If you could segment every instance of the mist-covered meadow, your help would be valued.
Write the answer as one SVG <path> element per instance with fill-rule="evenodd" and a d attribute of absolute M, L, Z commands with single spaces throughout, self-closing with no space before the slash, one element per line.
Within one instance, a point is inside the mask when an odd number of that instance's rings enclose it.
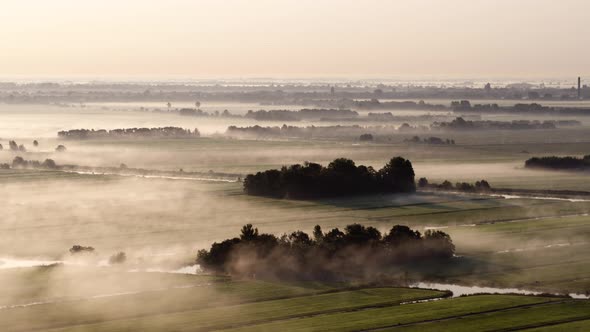
<path fill-rule="evenodd" d="M 48 159 L 71 168 L 13 168 L 0 170 L 0 185 L 3 191 L 0 231 L 0 278 L 5 286 L 0 312 L 7 320 L 6 328 L 19 330 L 51 328 L 80 324 L 82 330 L 175 325 L 207 316 L 200 326 L 229 327 L 213 317 L 243 317 L 246 312 L 268 309 L 234 306 L 240 303 L 264 301 L 302 296 L 296 313 L 313 304 L 334 303 L 332 298 L 320 301 L 310 294 L 328 293 L 341 286 L 330 283 L 291 284 L 281 280 L 261 281 L 254 276 L 237 280 L 209 274 L 196 263 L 197 252 L 223 240 L 237 235 L 244 224 L 252 224 L 262 232 L 279 236 L 300 230 L 311 234 L 316 224 L 326 231 L 356 223 L 374 227 L 385 235 L 393 225 L 406 225 L 419 231 L 440 230 L 450 235 L 457 251 L 450 264 L 417 264 L 358 271 L 352 286 L 385 278 L 387 285 L 408 286 L 417 281 L 487 287 L 502 292 L 513 289 L 536 293 L 567 294 L 585 297 L 590 290 L 588 263 L 590 197 L 583 194 L 590 190 L 587 173 L 525 169 L 524 161 L 534 155 L 582 156 L 588 153 L 590 128 L 582 121 L 582 126 L 542 130 L 428 131 L 398 131 L 403 122 L 388 123 L 374 141 L 364 142 L 353 136 L 322 137 L 238 138 L 226 135 L 227 126 L 283 126 L 283 122 L 262 122 L 241 117 L 185 117 L 165 111 L 165 103 L 90 103 L 86 105 L 0 105 L 0 163 L 11 164 L 15 157 L 41 161 Z M 309 200 L 278 199 L 246 195 L 242 180 L 248 174 L 307 161 L 328 165 L 332 160 L 343 157 L 379 170 L 393 156 L 402 156 L 412 161 L 416 179 L 426 177 L 431 183 L 488 181 L 494 189 L 529 190 L 533 194 L 495 194 L 421 190 L 412 194 L 382 194 Z M 165 126 L 198 129 L 201 135 L 195 138 L 139 138 L 67 139 L 58 137 L 57 131 L 75 129 L 109 129 Z M 405 300 L 435 294 L 379 294 L 369 299 L 352 292 L 338 296 L 339 311 L 358 300 L 368 306 L 380 305 L 385 296 Z M 259 104 L 221 103 L 211 105 L 209 111 L 227 109 L 238 114 L 263 108 Z M 414 136 L 453 138 L 455 145 L 433 145 L 408 141 Z M 350 125 L 344 123 L 309 120 L 288 125 L 307 126 Z M 75 245 L 94 248 L 90 253 L 76 254 L 70 249 Z M 547 194 L 545 190 L 577 192 L 575 197 Z M 8 149 L 11 139 L 27 148 L 21 152 Z M 256 324 L 256 320 L 242 318 L 238 326 Z M 184 310 L 198 310 L 190 316 L 173 316 Z M 148 318 L 158 313 L 172 316 L 160 319 Z M 369 130 L 380 123 L 361 123 Z M 26 317 L 43 317 L 24 324 Z M 66 151 L 56 151 L 57 145 L 65 145 Z M 291 314 L 275 312 L 276 318 Z M 123 253 L 123 262 L 113 258 Z"/>

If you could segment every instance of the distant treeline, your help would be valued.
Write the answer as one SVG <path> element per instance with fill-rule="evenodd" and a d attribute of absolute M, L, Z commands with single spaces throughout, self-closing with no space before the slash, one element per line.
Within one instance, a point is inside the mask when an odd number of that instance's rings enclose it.
<path fill-rule="evenodd" d="M 555 129 L 559 125 L 571 125 L 570 122 L 575 120 L 562 121 L 548 120 L 549 121 L 525 120 L 503 121 L 492 121 L 488 120 L 484 121 L 472 121 L 466 120 L 461 117 L 459 117 L 449 122 L 434 122 L 431 126 L 432 129 L 463 130 L 480 130 L 484 129 L 497 130 L 518 130 L 541 129 Z"/>
<path fill-rule="evenodd" d="M 374 227 L 357 224 L 348 225 L 342 230 L 336 228 L 324 233 L 319 225 L 315 226 L 311 236 L 304 232 L 298 231 L 278 237 L 272 234 L 259 233 L 258 229 L 249 224 L 242 227 L 241 236 L 214 243 L 209 250 L 199 250 L 196 261 L 205 270 L 234 275 L 286 279 L 327 280 L 342 279 L 346 276 L 359 275 L 365 276 L 371 272 L 378 273 L 399 264 L 427 263 L 435 261 L 443 262 L 453 258 L 455 247 L 449 235 L 439 230 L 427 230 L 424 235 L 405 226 L 395 225 L 384 235 Z"/>
<path fill-rule="evenodd" d="M 359 116 L 357 112 L 345 109 L 312 109 L 290 110 L 250 110 L 244 115 L 233 114 L 226 110 L 222 112 L 217 111 L 213 112 L 208 112 L 193 108 L 183 108 L 175 111 L 180 115 L 185 116 L 212 117 L 248 118 L 263 121 L 283 121 L 288 122 L 306 120 L 332 119 L 349 118 L 355 118 Z"/>
<path fill-rule="evenodd" d="M 395 115 L 390 112 L 376 113 L 371 112 L 364 116 L 360 116 L 348 118 L 321 118 L 320 121 L 325 122 L 333 122 L 333 121 L 362 123 L 363 122 L 422 122 L 443 121 L 453 119 L 456 115 L 449 113 L 432 114 L 410 115 Z M 466 115 L 469 119 L 476 120 L 481 120 L 481 115 L 474 114 L 472 115 Z"/>
<path fill-rule="evenodd" d="M 451 191 L 453 190 L 465 192 L 487 192 L 492 191 L 492 188 L 488 181 L 484 180 L 477 181 L 473 184 L 465 182 L 457 182 L 454 186 L 450 181 L 446 180 L 439 184 L 435 183 L 431 183 L 424 177 L 419 179 L 418 183 L 418 187 L 424 189 L 434 189 Z"/>
<path fill-rule="evenodd" d="M 381 101 L 377 98 L 373 98 L 366 100 L 357 100 L 345 98 L 339 99 L 311 100 L 308 103 L 314 104 L 320 107 L 343 108 L 367 110 L 424 110 L 437 111 L 448 110 L 449 108 L 441 104 L 430 104 L 423 101 L 416 102 L 414 101 Z M 300 103 L 304 103 L 302 100 Z"/>
<path fill-rule="evenodd" d="M 465 113 L 469 112 L 480 113 L 499 113 L 522 114 L 562 115 L 590 115 L 590 108 L 566 107 L 550 107 L 535 103 L 526 104 L 522 103 L 518 103 L 512 106 L 500 106 L 494 103 L 490 104 L 477 104 L 473 105 L 467 100 L 463 100 L 459 101 L 453 101 L 451 104 L 451 108 L 456 112 L 460 112 Z"/>
<path fill-rule="evenodd" d="M 327 122 L 341 121 L 352 122 L 380 122 L 425 121 L 445 120 L 453 116 L 451 112 L 444 114 L 394 115 L 390 112 L 380 113 L 370 113 L 365 116 L 361 116 L 358 112 L 347 109 L 312 109 L 290 110 L 250 110 L 244 115 L 233 114 L 226 110 L 222 112 L 215 111 L 213 113 L 191 108 L 184 108 L 176 111 L 181 115 L 186 116 L 215 117 L 244 118 L 253 119 L 259 121 L 270 121 L 295 122 L 305 120 L 317 120 Z M 481 116 L 473 114 L 468 117 L 475 119 L 481 119 Z"/>
<path fill-rule="evenodd" d="M 112 138 L 136 138 L 155 137 L 178 138 L 200 137 L 200 133 L 196 128 L 192 131 L 189 129 L 185 129 L 177 127 L 158 127 L 156 128 L 136 128 L 116 129 L 110 130 L 100 129 L 96 130 L 92 129 L 76 129 L 58 132 L 58 137 L 70 139 L 89 139 Z"/>
<path fill-rule="evenodd" d="M 590 155 L 585 155 L 584 157 L 580 158 L 568 156 L 564 157 L 551 156 L 547 157 L 534 157 L 529 159 L 525 161 L 525 168 L 538 168 L 560 170 L 590 170 Z"/>
<path fill-rule="evenodd" d="M 430 137 L 422 139 L 418 136 L 414 136 L 410 139 L 406 139 L 404 140 L 405 142 L 416 143 L 421 143 L 435 145 L 455 145 L 455 143 L 454 139 L 444 139 L 437 137 Z"/>
<path fill-rule="evenodd" d="M 55 161 L 51 159 L 46 159 L 42 162 L 35 160 L 26 160 L 20 156 L 16 156 L 13 160 L 11 165 L 7 164 L 1 164 L 0 167 L 2 169 L 16 168 L 14 169 L 23 168 L 35 168 L 56 169 L 57 167 Z"/>
<path fill-rule="evenodd" d="M 355 118 L 359 116 L 358 112 L 342 109 L 302 109 L 298 111 L 286 110 L 273 110 L 267 111 L 263 110 L 255 111 L 250 110 L 245 116 L 246 118 L 250 118 L 262 121 L 295 121 L 315 119 L 330 119 L 351 118 Z"/>
<path fill-rule="evenodd" d="M 97 167 L 74 165 L 58 165 L 53 159 L 47 159 L 42 162 L 35 160 L 26 160 L 20 156 L 16 156 L 13 160 L 11 164 L 6 163 L 0 164 L 0 169 L 47 169 L 71 172 L 78 172 L 86 174 L 123 175 L 131 175 L 143 177 L 177 178 L 186 179 L 220 180 L 230 182 L 236 182 L 241 180 L 242 175 L 233 173 L 221 173 L 211 170 L 207 172 L 195 172 L 185 171 L 181 169 L 177 171 L 144 169 L 140 168 L 131 168 L 121 163 L 119 167 Z"/>
<path fill-rule="evenodd" d="M 377 171 L 370 167 L 361 165 L 357 166 L 353 160 L 342 158 L 336 159 L 326 167 L 316 163 L 307 162 L 302 165 L 298 164 L 283 167 L 279 170 L 274 169 L 247 175 L 244 180 L 244 190 L 247 194 L 280 198 L 287 198 L 302 199 L 323 197 L 383 193 L 410 193 L 415 191 L 414 172 L 411 162 L 401 157 L 394 157 L 381 169 Z"/>
<path fill-rule="evenodd" d="M 20 152 L 24 153 L 27 152 L 27 148 L 22 144 L 17 144 L 17 142 L 10 139 L 9 143 L 9 147 L 10 151 L 15 152 Z M 63 145 L 58 145 L 55 149 L 56 152 L 64 152 L 68 149 Z M 38 147 L 39 145 L 38 141 L 34 139 L 33 144 L 34 147 Z M 4 149 L 3 145 L 1 143 L 0 146 L 0 151 Z"/>
<path fill-rule="evenodd" d="M 372 126 L 368 127 L 356 125 L 342 126 L 344 125 L 326 126 L 308 126 L 304 127 L 296 126 L 289 126 L 285 124 L 281 126 L 264 127 L 257 125 L 245 127 L 229 126 L 225 133 L 226 136 L 242 138 L 272 138 L 281 137 L 308 138 L 345 137 L 358 136 L 365 134 L 369 131 L 385 133 L 395 132 L 396 128 L 392 126 Z"/>

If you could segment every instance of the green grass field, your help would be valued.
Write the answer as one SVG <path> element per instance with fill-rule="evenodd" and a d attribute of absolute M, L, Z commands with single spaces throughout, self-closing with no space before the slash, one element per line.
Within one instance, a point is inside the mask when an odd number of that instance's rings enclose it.
<path fill-rule="evenodd" d="M 350 284 L 282 283 L 232 279 L 204 276 L 116 271 L 111 268 L 93 269 L 74 267 L 51 267 L 0 271 L 3 285 L 17 281 L 28 286 L 30 290 L 26 301 L 22 294 L 9 294 L 5 288 L 2 298 L 4 302 L 0 309 L 0 330 L 7 331 L 163 331 L 213 331 L 220 330 L 243 331 L 344 331 L 371 330 L 433 330 L 482 331 L 512 328 L 555 328 L 572 325 L 581 328 L 588 325 L 590 301 L 555 297 L 508 295 L 477 295 L 447 299 L 444 292 L 411 288 L 354 286 Z M 43 288 L 56 290 L 54 294 L 43 293 Z M 10 302 L 9 298 L 20 299 L 21 303 Z M 68 291 L 71 296 L 63 297 Z"/>

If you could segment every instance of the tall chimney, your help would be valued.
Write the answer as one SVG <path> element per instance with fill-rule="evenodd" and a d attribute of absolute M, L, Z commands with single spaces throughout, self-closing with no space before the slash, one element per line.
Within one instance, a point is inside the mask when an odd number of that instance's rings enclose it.
<path fill-rule="evenodd" d="M 578 99 L 581 99 L 581 79 L 582 78 L 578 77 L 578 86 L 577 93 Z"/>

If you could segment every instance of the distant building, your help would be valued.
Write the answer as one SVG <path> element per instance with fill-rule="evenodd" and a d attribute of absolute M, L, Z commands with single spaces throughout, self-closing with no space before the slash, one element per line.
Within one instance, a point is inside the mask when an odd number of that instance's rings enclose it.
<path fill-rule="evenodd" d="M 581 77 L 578 77 L 578 81 L 577 94 L 578 99 L 581 99 L 582 95 L 581 94 Z"/>

